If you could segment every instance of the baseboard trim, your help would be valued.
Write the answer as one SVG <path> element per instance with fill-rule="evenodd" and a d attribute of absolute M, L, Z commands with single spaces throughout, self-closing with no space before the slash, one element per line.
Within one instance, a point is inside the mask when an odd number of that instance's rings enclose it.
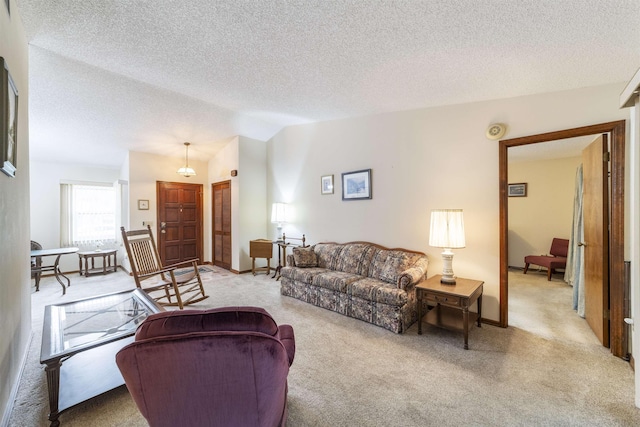
<path fill-rule="evenodd" d="M 493 326 L 501 327 L 500 322 L 489 319 L 482 317 L 481 319 L 481 323 L 486 324 Z"/>

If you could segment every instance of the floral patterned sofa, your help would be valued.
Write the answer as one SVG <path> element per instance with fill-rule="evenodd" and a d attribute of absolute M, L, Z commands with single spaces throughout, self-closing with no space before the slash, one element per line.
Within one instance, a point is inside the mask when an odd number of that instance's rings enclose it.
<path fill-rule="evenodd" d="M 389 249 L 369 242 L 352 242 L 343 244 L 333 243 L 321 243 L 305 248 L 294 248 L 293 253 L 287 256 L 287 266 L 281 269 L 281 294 L 293 297 L 320 307 L 335 311 L 344 315 L 369 322 L 397 333 L 404 333 L 417 319 L 415 285 L 426 277 L 428 262 L 426 254 L 400 249 Z"/>

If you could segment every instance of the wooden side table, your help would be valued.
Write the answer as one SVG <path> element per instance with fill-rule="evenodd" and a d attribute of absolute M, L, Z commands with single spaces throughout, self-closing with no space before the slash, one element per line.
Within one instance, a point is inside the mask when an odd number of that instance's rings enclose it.
<path fill-rule="evenodd" d="M 260 239 L 250 241 L 250 256 L 252 259 L 252 273 L 255 277 L 257 271 L 262 271 L 266 270 L 268 276 L 270 273 L 270 260 L 273 254 L 273 244 L 271 240 Z M 255 258 L 266 258 L 267 262 L 267 266 L 263 267 L 255 268 Z"/>
<path fill-rule="evenodd" d="M 105 274 L 116 271 L 117 267 L 116 249 L 108 249 L 110 250 L 88 251 L 84 251 L 78 252 L 79 260 L 79 274 L 87 277 L 94 274 Z M 102 258 L 102 266 L 95 268 L 95 258 Z M 91 265 L 89 268 L 89 262 Z"/>
<path fill-rule="evenodd" d="M 290 243 L 286 243 L 283 241 L 278 241 L 274 242 L 278 247 L 278 265 L 274 274 L 271 278 L 276 278 L 276 280 L 280 280 L 280 272 L 283 267 L 286 267 L 287 247 L 291 245 Z"/>
<path fill-rule="evenodd" d="M 283 267 L 286 267 L 287 249 L 289 246 L 294 247 L 307 247 L 306 243 L 306 238 L 304 233 L 301 238 L 297 238 L 287 237 L 283 232 L 282 239 L 272 242 L 278 245 L 278 265 L 274 274 L 271 278 L 276 278 L 277 281 L 281 278 L 280 272 Z M 287 242 L 287 239 L 292 240 L 300 241 L 302 243 L 296 244 L 292 244 L 291 242 Z"/>
<path fill-rule="evenodd" d="M 470 324 L 477 320 L 477 326 L 481 328 L 481 320 L 483 281 L 460 278 L 456 278 L 456 285 L 449 285 L 440 283 L 441 275 L 436 275 L 420 283 L 416 287 L 418 310 L 418 334 L 422 334 L 422 326 L 423 308 L 425 304 L 434 307 L 427 312 L 425 321 L 437 327 L 464 332 L 464 348 L 468 350 L 468 333 Z M 469 312 L 469 308 L 477 300 L 477 313 Z"/>

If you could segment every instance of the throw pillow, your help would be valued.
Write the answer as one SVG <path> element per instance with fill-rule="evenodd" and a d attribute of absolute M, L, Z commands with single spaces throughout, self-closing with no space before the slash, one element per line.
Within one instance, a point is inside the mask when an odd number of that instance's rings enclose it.
<path fill-rule="evenodd" d="M 315 254 L 313 246 L 307 247 L 297 247 L 293 248 L 293 254 L 295 265 L 298 267 L 317 267 L 318 263 L 316 254 Z"/>

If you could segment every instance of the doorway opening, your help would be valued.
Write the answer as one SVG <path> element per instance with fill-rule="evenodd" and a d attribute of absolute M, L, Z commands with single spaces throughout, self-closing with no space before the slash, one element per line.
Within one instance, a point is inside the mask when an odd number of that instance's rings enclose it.
<path fill-rule="evenodd" d="M 625 121 L 612 122 L 500 141 L 499 148 L 500 225 L 500 326 L 508 327 L 508 148 L 525 145 L 606 133 L 610 134 L 610 208 L 608 270 L 609 288 L 609 331 L 611 352 L 617 357 L 627 357 L 627 330 L 623 321 L 625 314 L 625 302 L 624 229 L 624 174 L 625 152 Z"/>

